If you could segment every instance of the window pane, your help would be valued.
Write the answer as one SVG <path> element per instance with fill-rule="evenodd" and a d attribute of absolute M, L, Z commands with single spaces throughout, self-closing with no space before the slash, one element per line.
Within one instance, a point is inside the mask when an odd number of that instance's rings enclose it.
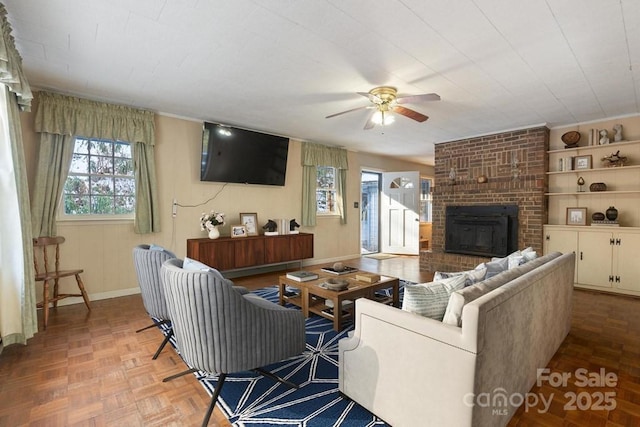
<path fill-rule="evenodd" d="M 113 156 L 113 141 L 94 140 L 90 140 L 90 152 L 92 155 Z"/>
<path fill-rule="evenodd" d="M 131 159 L 119 158 L 115 158 L 114 161 L 115 170 L 114 173 L 116 175 L 124 175 L 133 176 L 133 163 Z"/>
<path fill-rule="evenodd" d="M 317 190 L 316 193 L 317 207 L 317 211 L 320 212 L 326 212 L 328 208 L 327 198 L 327 194 L 326 192 L 321 190 Z"/>
<path fill-rule="evenodd" d="M 414 186 L 413 181 L 408 178 L 404 177 L 398 177 L 393 180 L 390 184 L 390 188 L 414 188 Z"/>
<path fill-rule="evenodd" d="M 82 154 L 73 154 L 73 155 L 69 171 L 69 173 L 88 173 L 89 156 Z"/>
<path fill-rule="evenodd" d="M 114 156 L 117 157 L 130 158 L 132 157 L 131 152 L 131 146 L 129 143 L 125 143 L 117 142 L 118 143 L 114 143 Z"/>
<path fill-rule="evenodd" d="M 91 193 L 101 195 L 110 195 L 114 194 L 114 183 L 112 178 L 103 178 L 95 176 L 91 178 Z"/>
<path fill-rule="evenodd" d="M 96 156 L 92 155 L 90 158 L 90 174 L 109 175 L 113 175 L 113 157 Z"/>
<path fill-rule="evenodd" d="M 135 198 L 131 196 L 120 197 L 118 195 L 115 199 L 115 214 L 129 214 L 134 212 L 135 206 Z"/>
<path fill-rule="evenodd" d="M 89 196 L 82 196 L 66 195 L 63 197 L 64 205 L 64 210 L 65 214 L 72 215 L 78 215 L 89 214 Z"/>
<path fill-rule="evenodd" d="M 114 205 L 112 196 L 91 196 L 91 214 L 114 214 Z"/>
<path fill-rule="evenodd" d="M 324 188 L 331 189 L 335 188 L 335 169 L 332 167 L 317 167 L 317 188 Z"/>
<path fill-rule="evenodd" d="M 126 178 L 115 178 L 115 195 L 122 195 L 135 196 L 135 180 Z"/>
<path fill-rule="evenodd" d="M 80 195 L 89 195 L 89 177 L 85 176 L 69 176 L 65 182 L 64 191 L 65 194 Z"/>
<path fill-rule="evenodd" d="M 75 142 L 74 148 L 74 152 L 77 153 L 84 154 L 88 154 L 89 152 L 89 141 L 85 139 L 83 139 L 77 138 Z"/>

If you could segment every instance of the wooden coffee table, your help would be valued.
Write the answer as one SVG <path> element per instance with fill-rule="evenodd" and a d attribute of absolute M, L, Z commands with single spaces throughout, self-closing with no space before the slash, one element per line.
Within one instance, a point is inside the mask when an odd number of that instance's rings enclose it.
<path fill-rule="evenodd" d="M 358 298 L 369 298 L 387 304 L 399 307 L 399 278 L 380 275 L 380 280 L 374 283 L 369 283 L 355 279 L 356 274 L 366 272 L 360 271 L 342 275 L 336 275 L 317 270 L 311 270 L 319 275 L 319 279 L 303 282 L 292 280 L 283 275 L 279 277 L 279 301 L 282 306 L 288 303 L 301 307 L 304 316 L 308 318 L 311 312 L 333 321 L 334 330 L 340 331 L 344 320 L 354 315 L 354 305 L 344 308 L 340 314 L 338 308 L 342 307 L 343 301 L 348 300 L 354 301 Z M 346 279 L 349 283 L 348 288 L 342 291 L 333 291 L 320 286 L 330 278 Z M 391 297 L 379 296 L 376 292 L 388 288 L 392 288 Z M 327 313 L 328 307 L 325 303 L 326 299 L 333 301 L 334 314 Z M 296 295 L 286 296 L 287 286 L 295 288 L 299 290 Z"/>

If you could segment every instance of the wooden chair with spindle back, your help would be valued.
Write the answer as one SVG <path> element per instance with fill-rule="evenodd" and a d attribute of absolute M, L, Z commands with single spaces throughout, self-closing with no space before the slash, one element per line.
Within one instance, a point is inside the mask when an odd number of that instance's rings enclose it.
<path fill-rule="evenodd" d="M 60 246 L 66 239 L 61 236 L 55 237 L 39 237 L 33 239 L 34 249 L 34 253 L 35 281 L 43 281 L 43 300 L 36 306 L 43 309 L 44 329 L 47 328 L 49 313 L 49 305 L 52 304 L 55 309 L 59 300 L 70 297 L 82 297 L 89 311 L 91 310 L 90 301 L 86 292 L 80 275 L 84 269 L 60 270 Z M 59 279 L 72 276 L 76 276 L 75 277 L 80 293 L 74 294 L 59 292 Z M 54 265 L 51 266 L 50 254 L 51 250 L 55 252 Z M 50 282 L 53 281 L 53 296 L 50 296 Z"/>

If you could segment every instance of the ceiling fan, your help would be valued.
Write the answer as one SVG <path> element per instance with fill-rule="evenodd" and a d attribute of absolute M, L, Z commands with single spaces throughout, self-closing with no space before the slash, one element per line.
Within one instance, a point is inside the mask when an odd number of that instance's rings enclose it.
<path fill-rule="evenodd" d="M 380 86 L 372 89 L 368 92 L 357 92 L 357 94 L 368 98 L 373 105 L 369 105 L 355 108 L 327 116 L 326 118 L 330 118 L 351 112 L 366 109 L 375 109 L 371 113 L 364 127 L 365 130 L 373 128 L 377 124 L 383 125 L 392 123 L 393 116 L 389 116 L 390 111 L 399 114 L 419 122 L 425 122 L 429 117 L 414 110 L 405 107 L 399 104 L 414 103 L 428 101 L 437 101 L 441 99 L 440 96 L 434 93 L 397 97 L 397 88 L 389 86 Z"/>

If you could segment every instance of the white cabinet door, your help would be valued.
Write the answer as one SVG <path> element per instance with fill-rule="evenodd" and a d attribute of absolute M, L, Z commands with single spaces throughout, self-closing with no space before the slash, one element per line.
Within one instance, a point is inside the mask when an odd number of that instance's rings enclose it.
<path fill-rule="evenodd" d="M 640 234 L 629 233 L 614 234 L 614 239 L 619 239 L 620 244 L 615 244 L 614 249 L 616 264 L 614 282 L 615 288 L 630 291 L 640 292 L 640 264 L 638 257 L 640 246 Z"/>
<path fill-rule="evenodd" d="M 545 229 L 544 232 L 543 251 L 545 255 L 557 251 L 563 253 L 570 253 L 572 252 L 577 253 L 578 239 L 578 235 L 577 231 L 569 230 L 553 230 Z"/>
<path fill-rule="evenodd" d="M 589 231 L 580 231 L 578 240 L 577 266 L 577 278 L 576 282 L 580 284 L 608 288 L 612 288 L 612 268 L 613 246 L 610 241 L 613 237 L 612 233 L 607 232 Z"/>

